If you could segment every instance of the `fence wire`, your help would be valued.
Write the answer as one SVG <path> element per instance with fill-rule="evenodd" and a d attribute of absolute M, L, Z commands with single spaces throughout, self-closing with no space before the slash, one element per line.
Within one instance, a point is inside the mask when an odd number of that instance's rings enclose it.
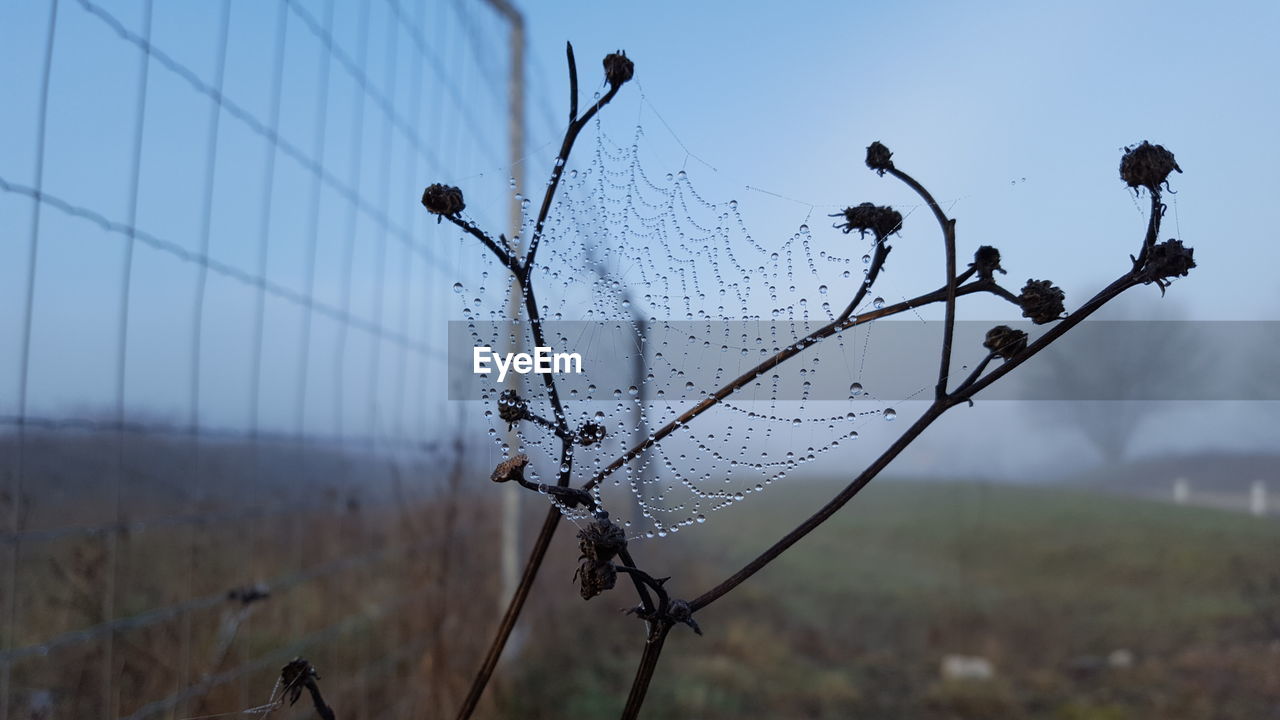
<path fill-rule="evenodd" d="M 508 26 L 482 2 L 457 1 L 237 0 L 175 5 L 145 0 L 48 0 L 0 7 L 0 42 L 9 52 L 0 79 L 6 98 L 0 116 L 0 331 L 0 462 L 0 718 L 182 718 L 229 714 L 262 704 L 282 663 L 302 653 L 319 668 L 344 717 L 410 717 L 438 708 L 447 624 L 463 622 L 447 570 L 467 527 L 455 509 L 430 510 L 462 471 L 456 412 L 445 402 L 444 323 L 462 256 L 455 235 L 425 218 L 416 197 L 429 181 L 468 177 L 468 199 L 509 194 L 504 148 Z M 500 226 L 477 202 L 475 216 Z"/>

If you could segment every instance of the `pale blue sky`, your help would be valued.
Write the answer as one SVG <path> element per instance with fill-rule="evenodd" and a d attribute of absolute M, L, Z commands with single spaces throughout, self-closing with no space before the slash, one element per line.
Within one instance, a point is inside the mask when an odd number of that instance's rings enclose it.
<path fill-rule="evenodd" d="M 760 238 L 783 238 L 806 220 L 825 233 L 825 213 L 862 201 L 915 205 L 907 190 L 864 169 L 863 148 L 874 139 L 890 145 L 900 166 L 928 185 L 959 220 L 961 250 L 992 243 L 1003 251 L 1012 286 L 1031 276 L 1051 278 L 1068 291 L 1068 306 L 1124 269 L 1144 229 L 1144 210 L 1117 177 L 1121 146 L 1149 139 L 1173 150 L 1186 174 L 1175 176 L 1164 233 L 1195 247 L 1199 268 L 1172 289 L 1168 304 L 1195 319 L 1276 319 L 1280 314 L 1280 244 L 1267 214 L 1279 187 L 1280 145 L 1273 130 L 1280 107 L 1277 3 L 717 3 L 525 2 L 530 54 L 526 182 L 536 188 L 545 177 L 567 113 L 563 42 L 574 42 L 586 97 L 600 81 L 600 57 L 622 47 L 636 63 L 636 77 L 603 116 L 607 132 L 626 139 L 637 121 L 645 128 L 651 173 L 685 168 L 705 196 L 740 200 L 742 215 Z M 128 412 L 182 423 L 192 415 L 192 326 L 205 201 L 211 202 L 207 257 L 225 270 L 208 274 L 195 416 L 210 427 L 242 427 L 251 420 L 252 326 L 257 291 L 235 274 L 257 277 L 262 237 L 271 238 L 264 265 L 268 282 L 258 417 L 263 426 L 288 432 L 400 435 L 427 432 L 438 417 L 444 320 L 461 317 L 452 282 L 478 283 L 474 249 L 426 218 L 416 201 L 423 185 L 436 179 L 464 186 L 471 214 L 490 228 L 501 227 L 508 175 L 504 135 L 505 27 L 477 1 L 292 0 L 283 13 L 272 3 L 232 0 L 222 92 L 232 110 L 212 115 L 222 3 L 155 3 L 151 42 L 183 71 L 154 60 L 149 67 L 138 206 L 129 203 L 144 3 L 140 0 L 60 0 L 49 97 L 42 191 L 119 225 L 130 221 L 169 250 L 138 244 L 134 258 L 123 396 Z M 110 413 L 116 401 L 125 232 L 105 229 L 46 204 L 41 212 L 28 380 L 28 413 L 54 416 Z M 17 413 L 29 240 L 36 180 L 39 94 L 50 4 L 30 1 L 0 7 L 0 177 L 11 186 L 0 198 L 0 415 Z M 890 297 L 937 287 L 941 261 L 936 230 L 923 213 L 909 218 L 883 282 Z M 265 170 L 275 39 L 282 16 L 287 26 L 279 124 L 290 151 L 278 153 L 264 235 Z M 345 341 L 325 310 L 345 311 L 356 319 L 435 350 L 409 353 L 353 329 Z M 964 309 L 971 320 L 1015 317 L 1009 305 L 980 297 Z M 315 295 L 306 372 L 299 378 L 307 311 L 289 296 Z M 206 184 L 208 123 L 217 117 L 219 141 L 211 195 Z M 324 71 L 325 36 L 340 50 Z M 307 163 L 322 165 L 330 180 L 318 184 Z M 354 213 L 344 192 L 359 195 L 363 209 Z M 305 272 L 314 238 L 314 274 Z M 348 261 L 344 242 L 358 237 Z"/>
<path fill-rule="evenodd" d="M 1279 4 L 1269 2 L 1208 4 L 1184 2 L 972 3 L 594 3 L 528 4 L 536 72 L 552 80 L 545 95 L 557 117 L 564 109 L 563 41 L 573 40 L 585 75 L 605 52 L 624 47 L 637 64 L 636 78 L 647 97 L 690 149 L 720 172 L 689 163 L 697 181 L 720 181 L 725 191 L 751 204 L 757 216 L 785 212 L 785 204 L 739 189 L 748 184 L 817 204 L 847 204 L 869 200 L 913 203 L 913 197 L 862 167 L 863 148 L 874 139 L 887 143 L 905 168 L 943 198 L 963 198 L 954 208 L 962 244 L 991 243 L 1003 249 L 1012 278 L 1047 275 L 1077 296 L 1118 272 L 1143 230 L 1142 217 L 1117 175 L 1121 146 L 1149 139 L 1174 151 L 1185 173 L 1176 177 L 1165 232 L 1195 246 L 1199 269 L 1175 294 L 1193 317 L 1208 319 L 1280 317 L 1280 242 L 1265 215 L 1280 188 L 1280 145 L 1273 130 L 1280 110 Z M 928 267 L 937 262 L 936 237 L 924 217 L 895 248 L 895 266 Z M 663 132 L 649 117 L 651 138 Z"/>

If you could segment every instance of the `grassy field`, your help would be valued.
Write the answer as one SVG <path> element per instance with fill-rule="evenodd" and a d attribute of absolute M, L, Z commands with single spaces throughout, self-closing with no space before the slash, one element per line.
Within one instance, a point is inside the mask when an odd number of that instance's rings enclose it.
<path fill-rule="evenodd" d="M 1280 718 L 1280 523 L 1245 516 L 1074 491 L 977 484 L 938 484 L 888 480 L 875 484 L 832 521 L 742 587 L 698 616 L 706 636 L 700 638 L 680 628 L 673 632 L 649 696 L 647 718 L 1051 718 L 1057 720 Z M 642 639 L 639 623 L 616 612 L 635 600 L 622 587 L 584 605 L 569 584 L 575 550 L 571 532 L 562 532 L 533 602 L 523 652 L 499 671 L 500 680 L 485 708 L 492 718 L 614 717 L 622 704 Z M 693 597 L 739 566 L 820 504 L 833 487 L 814 484 L 781 489 L 661 542 L 632 544 L 638 563 L 656 574 L 674 576 L 668 585 L 676 596 Z M 939 665 L 947 654 L 982 656 L 995 666 L 991 680 L 944 680 Z M 1111 667 L 1106 658 L 1119 649 L 1134 658 L 1129 667 Z"/>

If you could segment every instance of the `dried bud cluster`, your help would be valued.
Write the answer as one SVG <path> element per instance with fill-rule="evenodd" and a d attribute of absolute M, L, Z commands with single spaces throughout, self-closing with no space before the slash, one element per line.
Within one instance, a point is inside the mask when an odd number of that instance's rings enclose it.
<path fill-rule="evenodd" d="M 441 217 L 457 215 L 465 209 L 465 204 L 462 192 L 459 188 L 436 183 L 429 186 L 424 190 L 421 202 L 428 211 Z"/>
<path fill-rule="evenodd" d="M 1037 324 L 1044 324 L 1059 319 L 1065 312 L 1064 302 L 1065 294 L 1061 289 L 1053 285 L 1051 281 L 1045 280 L 1028 280 L 1017 300 L 1022 310 L 1022 315 Z"/>
<path fill-rule="evenodd" d="M 862 237 L 870 231 L 877 240 L 881 240 L 900 229 L 903 221 L 902 215 L 888 206 L 877 206 L 871 203 L 863 203 L 857 206 L 847 208 L 841 213 L 832 215 L 832 217 L 844 217 L 844 223 L 837 223 L 834 227 L 842 229 L 847 234 L 857 229 Z"/>
<path fill-rule="evenodd" d="M 674 621 L 688 625 L 698 636 L 703 634 L 698 624 L 692 616 L 692 610 L 687 601 L 680 599 L 672 599 L 669 604 L 667 612 L 669 618 Z"/>
<path fill-rule="evenodd" d="M 595 422 L 588 422 L 581 427 L 576 436 L 578 444 L 585 447 L 593 445 L 603 440 L 606 435 L 606 430 L 602 424 Z"/>
<path fill-rule="evenodd" d="M 990 351 L 996 358 L 1010 359 L 1023 352 L 1027 346 L 1028 336 L 1024 331 L 1018 330 L 1005 325 L 1000 325 L 989 330 L 986 334 L 983 346 Z"/>
<path fill-rule="evenodd" d="M 1194 249 L 1184 246 L 1180 240 L 1172 239 L 1152 246 L 1142 271 L 1142 276 L 1145 283 L 1157 283 L 1163 292 L 1170 278 L 1187 276 L 1190 269 L 1196 267 L 1193 257 Z"/>
<path fill-rule="evenodd" d="M 1176 162 L 1173 154 L 1162 146 L 1143 141 L 1139 146 L 1126 148 L 1120 166 L 1120 176 L 1130 188 L 1145 187 L 1152 192 L 1158 192 L 1160 185 L 1167 184 L 1167 179 L 1173 171 L 1182 172 Z"/>
<path fill-rule="evenodd" d="M 592 522 L 579 531 L 580 564 L 575 574 L 575 580 L 580 580 L 580 593 L 584 599 L 590 599 L 605 591 L 613 588 L 616 581 L 616 572 L 611 561 L 616 555 L 626 549 L 626 539 L 624 531 L 610 520 L 607 513 L 600 512 Z"/>
<path fill-rule="evenodd" d="M 876 171 L 879 175 L 883 176 L 885 172 L 894 168 L 894 165 L 891 159 L 892 153 L 887 147 L 878 141 L 874 141 L 871 145 L 867 147 L 866 158 L 866 165 L 871 169 Z"/>
<path fill-rule="evenodd" d="M 308 661 L 302 658 L 296 658 L 282 667 L 280 677 L 280 684 L 283 689 L 283 695 L 290 697 L 290 705 L 295 704 L 299 700 L 304 689 L 314 686 L 319 677 L 318 672 Z"/>
<path fill-rule="evenodd" d="M 520 421 L 528 417 L 528 407 L 527 402 L 523 400 L 515 390 L 508 389 L 502 392 L 498 401 L 498 409 L 500 418 L 508 423 L 510 428 Z"/>
<path fill-rule="evenodd" d="M 611 53 L 604 58 L 603 63 L 606 79 L 612 88 L 617 88 L 632 78 L 634 73 L 634 63 L 626 57 L 625 51 L 619 50 L 615 53 Z"/>
<path fill-rule="evenodd" d="M 999 250 L 992 246 L 979 246 L 974 256 L 974 260 L 970 265 L 976 272 L 980 279 L 988 281 L 993 280 L 995 271 L 1006 275 L 1006 271 L 1000 265 L 1001 258 Z"/>
<path fill-rule="evenodd" d="M 518 482 L 524 479 L 524 470 L 529 461 L 528 455 L 518 454 L 509 459 L 498 464 L 491 475 L 491 481 L 498 483 L 508 482 L 513 480 Z"/>

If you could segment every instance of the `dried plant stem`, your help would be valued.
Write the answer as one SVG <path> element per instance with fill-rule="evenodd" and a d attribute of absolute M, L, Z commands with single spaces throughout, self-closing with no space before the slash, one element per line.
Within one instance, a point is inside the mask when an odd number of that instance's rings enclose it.
<path fill-rule="evenodd" d="M 535 346 L 546 346 L 541 317 L 532 282 L 536 253 L 543 235 L 544 226 L 577 137 L 596 114 L 615 97 L 622 84 L 615 84 L 579 118 L 578 113 L 578 83 L 576 63 L 571 43 L 566 49 L 570 81 L 570 121 L 555 162 L 534 227 L 527 253 L 522 262 L 513 252 L 503 237 L 501 246 L 475 225 L 454 214 L 446 218 L 481 241 L 512 274 L 522 295 Z M 474 678 L 457 718 L 464 720 L 472 715 L 497 664 L 536 579 L 561 517 L 560 510 L 553 505 L 549 510 L 531 551 L 522 574 L 480 668 Z M 557 469 L 557 486 L 568 487 L 573 465 L 574 440 L 553 374 L 545 373 L 543 377 L 553 411 L 553 419 L 537 418 L 540 424 L 549 427 L 561 441 L 560 462 Z M 648 608 L 647 595 L 637 583 L 637 587 Z"/>
<path fill-rule="evenodd" d="M 653 673 L 656 669 L 666 638 L 672 627 L 672 623 L 668 621 L 660 621 L 646 642 L 637 672 L 621 716 L 622 720 L 633 720 L 637 718 L 646 696 Z"/>
<path fill-rule="evenodd" d="M 483 661 L 474 678 L 457 716 L 461 720 L 469 717 L 473 714 L 494 671 L 536 578 L 556 530 L 561 516 L 559 509 L 553 505 L 549 510 L 532 549 L 520 580 L 495 633 Z"/>
<path fill-rule="evenodd" d="M 1151 187 L 1151 211 L 1141 250 L 1130 271 L 1116 279 L 1073 312 L 1057 322 L 1037 340 L 990 372 L 983 374 L 996 355 L 992 350 L 953 392 L 947 394 L 946 387 L 955 319 L 955 299 L 963 290 L 955 270 L 954 220 L 948 219 L 926 189 L 905 173 L 889 166 L 888 171 L 917 191 L 932 208 L 944 234 L 947 254 L 947 285 L 942 290 L 947 306 L 939 382 L 935 399 L 925 412 L 847 486 L 812 515 L 728 578 L 690 602 L 690 610 L 697 613 L 740 585 L 830 518 L 867 486 L 882 470 L 950 408 L 965 403 L 971 404 L 974 396 L 1040 352 L 1124 291 L 1143 283 L 1143 269 L 1158 238 L 1163 208 L 1158 187 Z M 659 659 L 669 623 L 644 649 L 622 717 L 631 720 L 637 717 Z M 1016 302 L 1016 298 L 1001 289 L 996 294 Z"/>
<path fill-rule="evenodd" d="M 695 613 L 706 607 L 737 587 L 827 520 L 858 494 L 894 459 L 950 408 L 971 401 L 973 396 L 1042 350 L 1125 290 L 1140 284 L 1135 271 L 1130 271 L 1109 285 L 1074 312 L 1056 324 L 1022 353 L 979 379 L 972 378 L 955 392 L 936 399 L 923 414 L 883 453 L 839 493 L 793 530 L 789 532 L 734 574 L 688 603 Z M 635 718 L 661 653 L 661 643 L 651 643 L 645 647 L 622 718 Z M 1152 232 L 1159 232 L 1157 221 Z"/>
<path fill-rule="evenodd" d="M 924 295 L 854 317 L 835 320 L 789 345 L 728 383 L 632 448 L 600 471 L 582 488 L 591 489 L 649 448 L 739 390 L 819 341 L 854 327 L 930 304 L 945 301 L 949 289 L 945 287 Z M 956 297 L 979 292 L 991 292 L 1001 297 L 1009 298 L 1013 295 L 992 280 L 978 280 L 954 289 Z M 973 271 L 967 271 L 960 277 L 968 278 Z"/>

